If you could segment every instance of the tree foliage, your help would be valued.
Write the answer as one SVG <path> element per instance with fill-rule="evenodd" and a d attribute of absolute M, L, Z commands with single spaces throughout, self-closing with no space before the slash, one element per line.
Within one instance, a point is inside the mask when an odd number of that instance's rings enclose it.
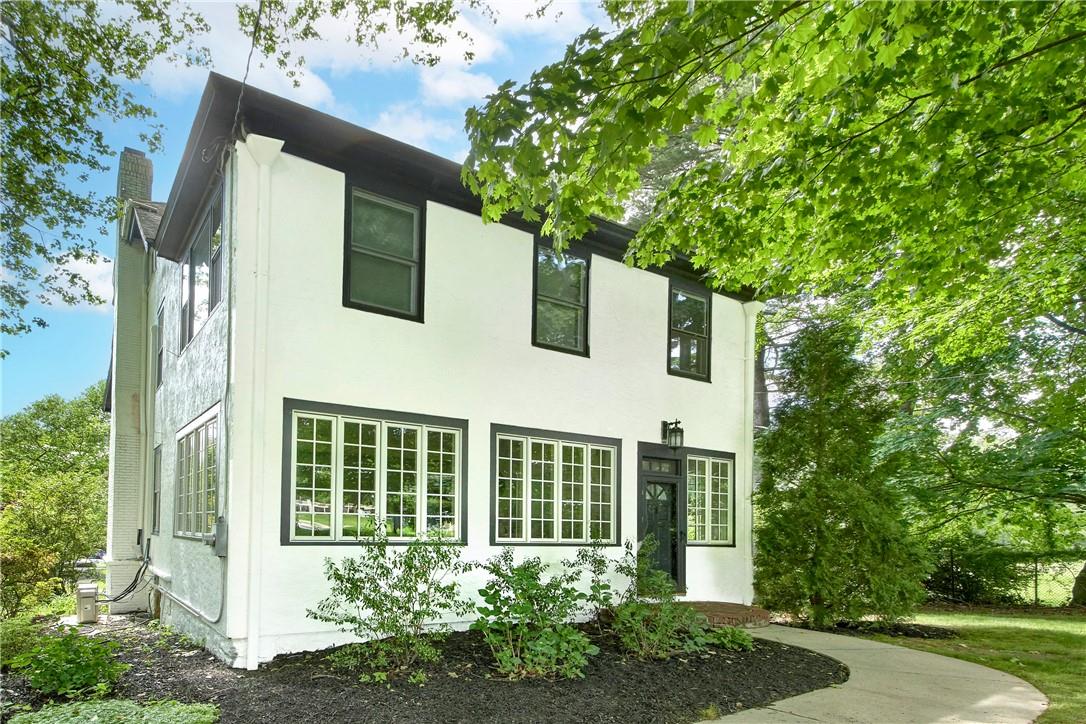
<path fill-rule="evenodd" d="M 0 478 L 4 479 L 0 495 L 0 550 L 3 556 L 2 587 L 4 610 L 10 614 L 51 592 L 56 584 L 75 581 L 74 563 L 101 550 L 105 546 L 109 420 L 100 408 L 104 386 L 100 382 L 69 402 L 55 395 L 40 399 L 26 409 L 0 420 Z"/>
<path fill-rule="evenodd" d="M 467 127 L 472 145 L 463 179 L 483 199 L 485 217 L 493 221 L 508 213 L 545 217 L 544 229 L 561 245 L 588 232 L 594 215 L 621 219 L 626 201 L 644 185 L 642 172 L 677 133 L 689 132 L 695 141 L 720 150 L 683 173 L 659 197 L 651 217 L 632 242 L 628 260 L 650 267 L 681 251 L 724 288 L 753 287 L 762 296 L 865 287 L 901 321 L 968 338 L 984 338 L 993 320 L 1065 313 L 1086 281 L 1082 242 L 1086 228 L 1086 173 L 1084 169 L 1086 6 L 1080 3 L 829 2 L 637 3 L 614 0 L 605 4 L 618 31 L 587 30 L 561 60 L 537 71 L 526 84 L 504 83 L 482 109 L 468 111 Z"/>
<path fill-rule="evenodd" d="M 818 628 L 842 619 L 856 620 L 868 614 L 890 619 L 908 614 L 924 595 L 920 584 L 924 571 L 919 543 L 908 536 L 900 502 L 888 482 L 892 464 L 874 460 L 875 444 L 891 412 L 887 399 L 872 382 L 868 368 L 853 356 L 858 340 L 855 330 L 840 322 L 829 320 L 809 324 L 798 333 L 782 355 L 781 401 L 774 411 L 771 425 L 758 441 L 763 478 L 755 499 L 758 512 L 756 524 L 755 588 L 765 605 L 807 617 Z"/>
<path fill-rule="evenodd" d="M 22 313 L 31 300 L 101 303 L 73 262 L 99 260 L 96 238 L 108 234 L 105 223 L 116 219 L 119 208 L 114 198 L 82 189 L 92 175 L 109 170 L 105 159 L 115 155 L 102 130 L 105 123 L 128 119 L 149 120 L 154 111 L 137 100 L 127 84 L 139 80 L 152 61 L 163 56 L 177 62 L 205 62 L 207 52 L 189 45 L 189 40 L 208 28 L 200 15 L 169 0 L 120 0 L 107 9 L 96 3 L 56 3 L 16 0 L 0 6 L 3 35 L 0 39 L 0 68 L 4 121 L 0 135 L 4 151 L 0 164 L 3 200 L 0 215 L 3 275 L 0 279 L 0 332 L 7 335 L 22 334 L 46 323 L 38 316 L 28 321 Z M 151 127 L 141 138 L 152 150 L 159 144 L 158 127 Z"/>

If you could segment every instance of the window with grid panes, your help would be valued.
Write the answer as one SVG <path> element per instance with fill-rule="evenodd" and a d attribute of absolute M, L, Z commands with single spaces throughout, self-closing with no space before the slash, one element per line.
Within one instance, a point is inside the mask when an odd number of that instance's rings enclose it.
<path fill-rule="evenodd" d="M 217 442 L 218 436 L 217 415 L 207 413 L 180 433 L 177 443 L 177 468 L 178 476 L 175 499 L 175 535 L 187 537 L 202 537 L 213 532 L 217 513 Z"/>
<path fill-rule="evenodd" d="M 731 511 L 734 489 L 733 462 L 728 459 L 697 456 L 689 456 L 687 460 L 687 521 L 689 542 L 696 543 L 730 544 L 734 542 L 731 520 Z"/>
<path fill-rule="evenodd" d="M 496 438 L 496 538 L 498 542 L 561 542 L 582 543 L 598 540 L 613 542 L 615 535 L 616 449 L 608 446 L 499 434 Z"/>
<path fill-rule="evenodd" d="M 294 411 L 292 425 L 291 540 L 355 540 L 372 536 L 381 520 L 388 538 L 410 540 L 435 532 L 455 538 L 460 534 L 461 474 L 461 432 L 457 429 Z"/>

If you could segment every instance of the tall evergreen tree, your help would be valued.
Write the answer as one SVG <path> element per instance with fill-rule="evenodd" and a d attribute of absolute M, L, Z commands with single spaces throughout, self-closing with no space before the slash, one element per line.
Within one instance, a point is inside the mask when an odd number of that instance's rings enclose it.
<path fill-rule="evenodd" d="M 770 427 L 759 440 L 763 480 L 755 500 L 758 518 L 756 528 L 755 588 L 765 606 L 807 617 L 815 627 L 825 627 L 840 619 L 855 620 L 870 614 L 890 620 L 909 613 L 923 597 L 924 564 L 920 545 L 909 539 L 899 503 L 888 483 L 891 464 L 875 460 L 875 445 L 892 410 L 871 380 L 866 366 L 854 356 L 860 335 L 849 324 L 824 318 L 807 324 L 781 354 L 781 400 L 773 413 Z"/>

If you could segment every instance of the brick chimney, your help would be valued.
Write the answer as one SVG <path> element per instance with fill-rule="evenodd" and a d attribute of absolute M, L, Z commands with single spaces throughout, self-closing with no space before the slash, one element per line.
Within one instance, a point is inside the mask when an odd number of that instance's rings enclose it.
<path fill-rule="evenodd" d="M 117 196 L 123 199 L 129 199 L 139 201 L 150 201 L 153 177 L 152 161 L 145 156 L 143 152 L 126 146 L 120 156 L 117 184 Z"/>

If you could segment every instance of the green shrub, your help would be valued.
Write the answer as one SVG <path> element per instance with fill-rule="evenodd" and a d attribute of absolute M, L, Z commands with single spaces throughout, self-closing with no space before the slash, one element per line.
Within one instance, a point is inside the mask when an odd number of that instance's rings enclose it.
<path fill-rule="evenodd" d="M 596 621 L 598 629 L 602 630 L 601 614 L 614 607 L 614 591 L 609 575 L 611 562 L 603 553 L 603 544 L 595 541 L 588 546 L 579 549 L 574 559 L 566 562 L 566 567 L 579 576 L 588 575 L 588 589 L 584 599 L 584 606 L 589 619 Z"/>
<path fill-rule="evenodd" d="M 650 535 L 643 540 L 635 555 L 631 542 L 626 544 L 626 553 L 616 570 L 630 580 L 629 587 L 614 611 L 613 630 L 625 650 L 640 658 L 664 659 L 676 654 L 702 651 L 714 641 L 714 635 L 705 617 L 691 607 L 675 601 L 675 585 L 669 574 L 653 567 L 653 557 L 657 544 L 655 538 Z"/>
<path fill-rule="evenodd" d="M 586 635 L 572 625 L 588 596 L 575 588 L 582 572 L 576 564 L 567 564 L 562 571 L 544 579 L 545 565 L 537 556 L 514 565 L 512 548 L 505 548 L 481 567 L 490 574 L 490 581 L 479 591 L 484 603 L 477 608 L 480 616 L 472 625 L 472 629 L 480 631 L 490 647 L 499 671 L 512 678 L 537 677 L 582 678 L 590 656 L 600 651 Z"/>
<path fill-rule="evenodd" d="M 82 636 L 72 627 L 58 636 L 42 637 L 36 645 L 12 659 L 11 668 L 22 673 L 32 688 L 44 694 L 72 698 L 101 696 L 109 693 L 129 665 L 113 660 L 117 644 L 110 641 L 100 641 Z"/>
<path fill-rule="evenodd" d="M 38 641 L 41 636 L 42 625 L 35 622 L 30 614 L 22 614 L 11 618 L 0 619 L 0 667 L 7 667 L 15 657 L 32 648 Z"/>
<path fill-rule="evenodd" d="M 364 542 L 361 555 L 338 562 L 325 559 L 325 574 L 331 584 L 331 594 L 306 614 L 311 618 L 330 623 L 367 641 L 333 657 L 332 665 L 347 666 L 352 662 L 391 673 L 408 668 L 417 662 L 436 660 L 441 655 L 434 643 L 447 636 L 450 627 L 431 623 L 448 614 L 465 615 L 472 606 L 461 598 L 457 578 L 471 567 L 460 561 L 460 547 L 437 536 L 412 543 L 393 553 L 381 526 L 377 526 L 378 534 Z"/>
<path fill-rule="evenodd" d="M 214 724 L 219 721 L 219 708 L 210 704 L 184 704 L 174 701 L 155 702 L 144 705 L 128 700 L 102 700 L 49 705 L 38 711 L 20 714 L 10 719 L 12 724 Z"/>
<path fill-rule="evenodd" d="M 53 576 L 53 570 L 57 562 L 56 556 L 33 541 L 12 531 L 15 512 L 0 516 L 0 613 L 5 617 L 13 617 L 38 605 L 54 594 L 61 581 Z"/>
<path fill-rule="evenodd" d="M 749 632 L 740 628 L 728 626 L 723 626 L 712 629 L 709 634 L 710 642 L 714 645 L 728 650 L 737 651 L 751 651 L 754 647 L 753 642 L 753 638 Z"/>

